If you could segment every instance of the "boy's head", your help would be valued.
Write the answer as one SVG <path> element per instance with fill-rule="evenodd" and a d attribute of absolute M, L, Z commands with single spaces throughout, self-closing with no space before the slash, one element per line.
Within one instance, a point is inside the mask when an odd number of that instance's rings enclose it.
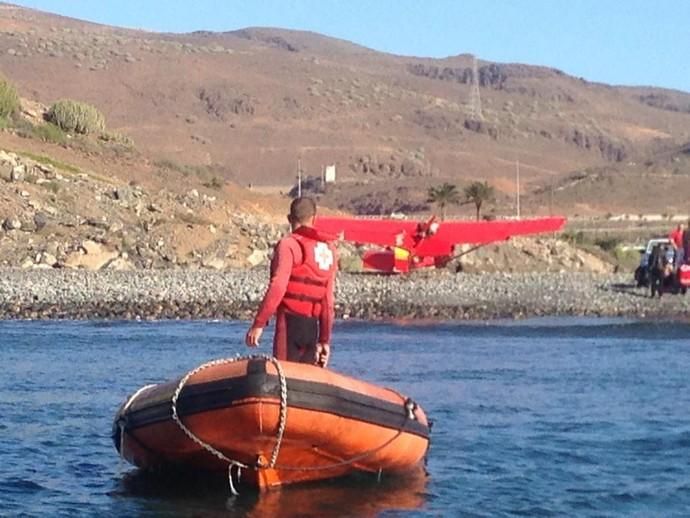
<path fill-rule="evenodd" d="M 290 211 L 288 215 L 288 220 L 293 229 L 294 229 L 300 226 L 313 226 L 316 213 L 316 203 L 312 198 L 306 197 L 301 197 L 293 200 L 290 206 Z"/>

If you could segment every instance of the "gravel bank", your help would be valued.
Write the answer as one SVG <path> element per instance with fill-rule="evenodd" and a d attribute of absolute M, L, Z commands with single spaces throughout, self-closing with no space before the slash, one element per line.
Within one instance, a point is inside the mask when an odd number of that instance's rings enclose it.
<path fill-rule="evenodd" d="M 337 292 L 337 313 L 340 318 L 380 319 L 388 318 L 469 319 L 516 318 L 551 315 L 573 315 L 684 318 L 690 314 L 690 296 L 666 295 L 661 299 L 649 299 L 648 291 L 632 287 L 630 275 L 603 275 L 580 273 L 462 274 L 457 275 L 441 272 L 429 272 L 409 276 L 339 275 Z M 205 319 L 212 318 L 244 319 L 250 317 L 265 289 L 267 274 L 262 270 L 241 270 L 222 272 L 200 270 L 118 271 L 26 270 L 0 269 L 0 318 L 76 318 L 142 319 L 157 318 Z"/>

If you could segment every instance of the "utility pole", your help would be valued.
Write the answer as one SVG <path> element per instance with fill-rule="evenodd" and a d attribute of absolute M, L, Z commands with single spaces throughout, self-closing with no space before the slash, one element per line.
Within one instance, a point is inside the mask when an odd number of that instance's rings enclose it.
<path fill-rule="evenodd" d="M 476 56 L 472 56 L 473 61 L 472 70 L 472 78 L 469 101 L 471 114 L 471 119 L 475 121 L 479 121 L 483 120 L 479 87 L 479 81 L 478 66 Z"/>
<path fill-rule="evenodd" d="M 521 216 L 520 213 L 520 177 L 519 160 L 516 160 L 516 214 L 518 220 Z"/>
<path fill-rule="evenodd" d="M 302 178 L 301 159 L 302 158 L 298 157 L 298 167 L 297 165 L 298 172 L 297 170 L 298 176 L 298 198 L 302 198 L 302 190 L 301 186 Z"/>

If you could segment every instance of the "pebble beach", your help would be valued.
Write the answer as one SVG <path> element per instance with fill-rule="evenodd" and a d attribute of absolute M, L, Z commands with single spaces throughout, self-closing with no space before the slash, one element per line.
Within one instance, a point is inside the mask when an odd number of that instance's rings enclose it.
<path fill-rule="evenodd" d="M 339 273 L 336 291 L 336 314 L 340 319 L 387 320 L 483 320 L 505 318 L 514 319 L 545 316 L 585 316 L 655 318 L 685 320 L 690 312 L 690 296 L 666 294 L 660 299 L 650 298 L 648 290 L 635 287 L 629 274 L 555 273 L 511 273 L 453 274 L 445 272 L 421 272 L 406 276 L 389 276 Z M 145 270 L 123 271 L 40 270 L 0 269 L 0 319 L 250 319 L 266 289 L 267 273 L 264 269 L 233 270 L 221 272 L 205 270 Z"/>

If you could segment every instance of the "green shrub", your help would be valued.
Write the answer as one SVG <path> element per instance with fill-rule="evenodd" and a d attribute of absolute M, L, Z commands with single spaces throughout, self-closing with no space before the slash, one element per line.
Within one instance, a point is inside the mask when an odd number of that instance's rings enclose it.
<path fill-rule="evenodd" d="M 579 245 L 585 243 L 587 240 L 584 233 L 581 231 L 574 232 L 572 231 L 566 231 L 562 233 L 562 239 L 563 239 L 573 244 Z"/>
<path fill-rule="evenodd" d="M 204 186 L 210 189 L 220 190 L 224 187 L 225 183 L 225 181 L 221 179 L 216 176 L 214 176 L 210 181 L 206 182 L 203 183 Z"/>
<path fill-rule="evenodd" d="M 126 147 L 133 147 L 134 143 L 131 137 L 120 133 L 114 132 L 103 132 L 99 137 L 102 141 L 119 145 Z"/>
<path fill-rule="evenodd" d="M 53 193 L 53 194 L 57 194 L 60 190 L 61 186 L 59 182 L 55 181 L 51 181 L 41 184 L 43 188 Z"/>
<path fill-rule="evenodd" d="M 19 111 L 20 105 L 19 97 L 15 87 L 7 80 L 0 75 L 0 119 L 6 119 L 11 117 Z"/>
<path fill-rule="evenodd" d="M 31 138 L 34 130 L 34 126 L 29 120 L 22 118 L 17 118 L 8 126 L 13 128 L 18 135 L 23 138 Z"/>
<path fill-rule="evenodd" d="M 185 176 L 191 175 L 191 166 L 184 165 L 169 159 L 163 159 L 155 162 L 154 161 L 154 165 L 160 169 L 175 171 L 181 173 Z"/>
<path fill-rule="evenodd" d="M 56 126 L 50 123 L 35 125 L 28 120 L 22 118 L 18 118 L 13 122 L 12 127 L 18 136 L 29 139 L 37 139 L 46 142 L 50 142 L 62 145 L 66 144 L 68 140 L 67 135 L 63 130 Z"/>
<path fill-rule="evenodd" d="M 70 100 L 60 100 L 52 105 L 47 114 L 48 120 L 63 130 L 82 134 L 99 133 L 105 131 L 105 120 L 103 116 L 94 106 L 76 101 Z"/>
<path fill-rule="evenodd" d="M 34 137 L 45 142 L 50 142 L 58 144 L 65 144 L 67 141 L 67 134 L 59 127 L 52 124 L 41 124 L 33 127 L 32 134 Z"/>
<path fill-rule="evenodd" d="M 599 238 L 595 240 L 594 244 L 602 249 L 606 251 L 611 252 L 617 248 L 620 244 L 621 240 L 615 237 L 605 237 L 603 238 Z"/>

